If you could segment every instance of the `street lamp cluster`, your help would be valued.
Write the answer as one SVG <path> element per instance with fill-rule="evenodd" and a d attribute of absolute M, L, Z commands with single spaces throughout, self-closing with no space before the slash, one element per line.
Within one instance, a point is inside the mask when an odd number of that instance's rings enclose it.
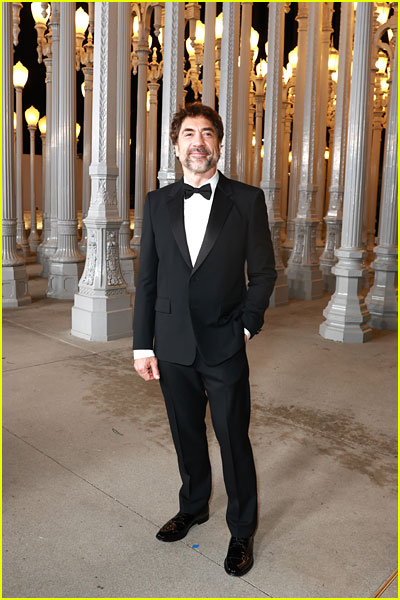
<path fill-rule="evenodd" d="M 206 4 L 205 23 L 200 20 L 200 3 L 186 3 L 174 12 L 167 11 L 163 2 L 134 2 L 125 7 L 126 32 L 119 24 L 114 40 L 118 48 L 117 116 L 126 113 L 117 123 L 117 165 L 120 173 L 125 172 L 118 160 L 129 154 L 129 140 L 131 111 L 130 88 L 125 100 L 121 101 L 122 80 L 130 81 L 130 74 L 135 75 L 137 83 L 135 156 L 135 206 L 134 235 L 131 241 L 127 228 L 122 246 L 125 259 L 132 260 L 130 249 L 139 251 L 145 193 L 157 186 L 158 130 L 158 96 L 163 79 L 163 114 L 176 102 L 174 110 L 189 97 L 214 105 L 217 98 L 223 119 L 232 111 L 235 117 L 228 124 L 225 145 L 231 144 L 235 155 L 225 173 L 269 191 L 271 199 L 274 176 L 281 186 L 275 195 L 280 203 L 273 225 L 286 222 L 277 236 L 284 244 L 287 258 L 292 255 L 306 224 L 313 237 L 311 254 L 315 254 L 314 236 L 320 253 L 329 237 L 329 251 L 318 265 L 319 254 L 313 266 L 325 265 L 329 275 L 336 262 L 334 253 L 340 238 L 345 144 L 340 149 L 334 144 L 335 130 L 339 130 L 338 117 L 343 124 L 337 139 L 346 139 L 355 20 L 352 2 L 348 11 L 341 7 L 341 32 L 345 12 L 349 13 L 348 47 L 338 51 L 332 44 L 332 6 L 323 5 L 319 17 L 310 3 L 299 3 L 297 18 L 299 24 L 297 46 L 289 52 L 287 64 L 283 67 L 283 44 L 280 52 L 270 31 L 265 48 L 265 58 L 260 57 L 260 35 L 252 25 L 252 7 L 244 3 L 238 8 L 239 19 L 227 10 L 217 16 L 215 3 Z M 34 169 L 34 149 L 35 131 L 39 125 L 43 147 L 43 182 L 47 181 L 46 169 L 50 170 L 50 147 L 52 167 L 58 163 L 51 140 L 58 122 L 59 99 L 51 101 L 52 78 L 57 68 L 60 21 L 57 14 L 57 3 L 32 2 L 31 7 L 37 33 L 37 57 L 46 67 L 46 100 L 47 122 L 33 106 L 24 113 L 30 136 L 31 192 L 30 196 L 31 230 L 27 241 L 23 216 L 21 171 L 22 149 L 22 93 L 28 77 L 28 70 L 19 62 L 14 68 L 14 85 L 16 93 L 15 134 L 16 165 L 17 239 L 26 260 L 36 251 L 41 261 L 41 250 L 50 238 L 50 211 L 48 198 L 44 199 L 42 245 L 39 239 L 35 206 Z M 393 29 L 397 12 L 389 3 L 375 3 L 371 14 L 373 23 L 371 48 L 370 95 L 373 100 L 373 115 L 370 122 L 371 158 L 378 166 L 367 174 L 368 207 L 363 218 L 368 221 L 367 247 L 372 251 L 374 244 L 377 195 L 381 134 L 388 118 L 390 85 L 393 78 L 394 52 Z M 88 3 L 88 14 L 80 7 L 75 14 L 75 28 L 69 39 L 72 45 L 72 67 L 83 72 L 84 78 L 81 88 L 84 99 L 82 191 L 82 235 L 79 245 L 80 252 L 86 255 L 87 235 L 85 226 L 92 186 L 90 178 L 94 36 L 94 3 Z M 267 164 L 271 158 L 272 144 L 265 124 L 273 109 L 280 127 L 278 160 L 280 167 L 271 178 L 263 167 L 264 143 Z M 175 158 L 164 152 L 166 123 L 162 122 L 159 185 L 167 183 L 176 176 Z M 314 163 L 314 156 L 301 146 L 306 134 L 313 140 L 317 175 L 314 179 L 309 164 Z M 12 3 L 13 33 L 15 44 L 18 39 L 20 3 Z M 319 111 L 314 115 L 314 81 L 310 74 L 319 71 L 318 93 Z M 306 69 L 307 45 L 312 37 L 315 44 L 314 60 Z M 298 217 L 300 176 L 303 172 L 302 199 L 305 216 Z M 177 31 L 168 19 L 179 12 L 179 40 L 171 34 Z M 129 204 L 129 172 L 122 191 L 117 193 Z M 120 58 L 125 52 L 128 72 L 119 68 Z M 221 158 L 222 171 L 231 158 L 229 154 Z M 171 55 L 178 57 L 179 71 L 177 76 Z M 81 126 L 76 123 L 76 139 L 80 136 Z M 179 51 L 171 50 L 171 36 Z M 233 70 L 232 90 L 227 83 Z M 126 220 L 119 205 L 121 219 L 129 223 L 129 214 Z M 335 161 L 335 186 L 331 172 Z M 164 95 L 171 87 L 170 101 Z M 276 90 L 277 108 L 271 90 Z M 297 273 L 293 267 L 291 279 L 296 279 Z M 310 194 L 311 187 L 317 188 L 319 192 Z M 309 25 L 313 18 L 315 32 Z M 333 196 L 337 199 L 327 206 Z"/>

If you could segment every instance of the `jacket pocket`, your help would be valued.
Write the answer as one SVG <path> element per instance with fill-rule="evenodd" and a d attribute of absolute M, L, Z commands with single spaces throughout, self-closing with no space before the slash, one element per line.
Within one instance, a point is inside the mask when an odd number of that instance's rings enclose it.
<path fill-rule="evenodd" d="M 241 315 L 242 303 L 242 299 L 238 299 L 235 301 L 230 301 L 221 305 L 219 313 L 219 319 L 220 323 L 226 322 L 232 318 L 235 318 Z"/>
<path fill-rule="evenodd" d="M 169 314 L 170 312 L 171 314 L 171 303 L 169 298 L 164 298 L 158 297 L 156 298 L 155 307 L 155 311 Z"/>

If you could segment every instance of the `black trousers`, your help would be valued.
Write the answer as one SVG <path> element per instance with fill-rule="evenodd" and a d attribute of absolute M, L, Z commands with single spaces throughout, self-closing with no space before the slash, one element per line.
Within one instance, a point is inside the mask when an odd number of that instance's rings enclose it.
<path fill-rule="evenodd" d="M 180 510 L 188 513 L 197 514 L 207 507 L 211 491 L 211 472 L 206 434 L 205 416 L 207 401 L 209 401 L 212 421 L 215 433 L 220 446 L 225 486 L 228 497 L 226 518 L 231 534 L 236 537 L 247 537 L 253 534 L 257 523 L 257 496 L 256 477 L 252 450 L 248 434 L 250 411 L 249 371 L 245 349 L 218 366 L 207 366 L 198 354 L 192 366 L 186 366 L 159 360 L 160 382 L 165 401 L 173 439 L 177 454 L 182 483 L 179 494 Z"/>

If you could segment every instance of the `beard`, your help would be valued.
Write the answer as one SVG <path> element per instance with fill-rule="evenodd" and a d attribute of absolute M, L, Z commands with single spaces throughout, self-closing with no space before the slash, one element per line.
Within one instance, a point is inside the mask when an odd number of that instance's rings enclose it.
<path fill-rule="evenodd" d="M 196 148 L 196 151 L 203 151 L 208 155 L 203 158 L 193 158 L 190 151 L 186 153 L 181 163 L 189 170 L 193 173 L 200 174 L 206 172 L 216 165 L 220 157 L 219 153 L 214 153 L 210 151 L 203 147 L 199 147 L 201 148 Z"/>

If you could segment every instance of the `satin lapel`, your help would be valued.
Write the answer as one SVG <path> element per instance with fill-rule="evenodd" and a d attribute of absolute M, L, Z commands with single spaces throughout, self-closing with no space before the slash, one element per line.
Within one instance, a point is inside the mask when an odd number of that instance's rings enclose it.
<path fill-rule="evenodd" d="M 203 242 L 201 247 L 195 264 L 193 268 L 192 274 L 196 271 L 205 260 L 215 243 L 230 211 L 232 207 L 232 201 L 230 197 L 229 188 L 225 183 L 227 180 L 220 173 L 220 179 L 216 189 L 212 207 Z"/>
<path fill-rule="evenodd" d="M 167 202 L 169 213 L 171 228 L 178 247 L 185 261 L 191 270 L 193 267 L 188 248 L 184 224 L 184 205 L 183 178 L 174 185 L 170 190 Z"/>

